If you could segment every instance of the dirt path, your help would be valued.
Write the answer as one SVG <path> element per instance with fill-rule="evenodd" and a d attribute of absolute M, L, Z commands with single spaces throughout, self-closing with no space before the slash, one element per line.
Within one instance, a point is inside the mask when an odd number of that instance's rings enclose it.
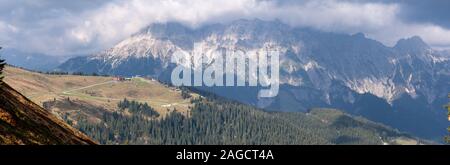
<path fill-rule="evenodd" d="M 69 90 L 61 92 L 63 93 L 61 94 L 65 94 L 66 95 L 71 93 L 69 92 L 72 92 L 85 89 L 90 88 L 97 86 L 108 84 L 117 82 L 118 81 L 110 80 L 112 81 L 102 82 L 104 83 L 99 83 L 83 87 Z"/>

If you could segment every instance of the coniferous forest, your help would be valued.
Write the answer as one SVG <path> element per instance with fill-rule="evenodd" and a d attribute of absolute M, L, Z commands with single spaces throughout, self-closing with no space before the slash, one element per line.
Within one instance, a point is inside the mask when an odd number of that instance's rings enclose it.
<path fill-rule="evenodd" d="M 102 144 L 380 144 L 402 134 L 387 127 L 357 117 L 353 117 L 336 110 L 314 109 L 307 113 L 269 113 L 250 106 L 234 102 L 198 98 L 200 99 L 190 99 L 194 106 L 188 115 L 183 115 L 175 110 L 166 116 L 156 119 L 159 114 L 146 104 L 125 100 L 119 103 L 119 111 L 111 113 L 104 113 L 101 123 L 80 122 L 75 126 Z M 121 112 L 126 109 L 135 115 L 125 115 Z M 149 115 L 154 119 L 148 119 Z"/>

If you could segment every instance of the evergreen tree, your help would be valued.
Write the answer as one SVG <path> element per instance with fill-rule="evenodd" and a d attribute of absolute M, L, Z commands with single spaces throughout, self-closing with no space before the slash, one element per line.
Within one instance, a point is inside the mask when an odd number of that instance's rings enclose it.
<path fill-rule="evenodd" d="M 2 75 L 3 71 L 4 68 L 6 63 L 5 64 L 5 60 L 1 59 L 0 60 L 0 85 L 2 82 L 2 80 L 4 76 Z M 2 48 L 3 47 L 0 47 L 0 51 Z"/>
<path fill-rule="evenodd" d="M 181 95 L 183 99 L 187 99 L 191 98 L 191 97 L 190 93 L 186 90 L 188 89 L 182 88 L 181 89 Z"/>
<path fill-rule="evenodd" d="M 450 120 L 450 101 L 446 106 L 448 118 L 449 122 Z M 450 135 L 448 135 L 444 138 L 444 141 L 448 144 L 450 144 Z M 450 125 L 447 129 L 447 130 L 449 133 L 450 134 Z M 448 98 L 450 99 L 450 94 L 448 94 Z"/>

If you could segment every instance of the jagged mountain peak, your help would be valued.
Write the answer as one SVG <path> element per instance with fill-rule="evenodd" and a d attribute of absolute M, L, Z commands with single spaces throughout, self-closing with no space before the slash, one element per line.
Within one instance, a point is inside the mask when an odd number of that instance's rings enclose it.
<path fill-rule="evenodd" d="M 94 58 L 113 61 L 117 64 L 117 59 L 122 59 L 130 57 L 164 57 L 168 57 L 168 52 L 172 52 L 177 49 L 192 50 L 195 43 L 201 43 L 208 42 L 222 46 L 236 46 L 257 48 L 269 42 L 284 43 L 292 40 L 292 33 L 291 29 L 288 25 L 284 24 L 277 20 L 271 21 L 265 21 L 257 19 L 251 20 L 241 19 L 225 24 L 216 24 L 206 25 L 196 28 L 192 28 L 184 25 L 178 22 L 156 23 L 150 25 L 122 41 L 110 49 L 94 55 Z"/>
<path fill-rule="evenodd" d="M 402 51 L 421 51 L 431 49 L 429 45 L 423 41 L 421 37 L 417 36 L 415 36 L 408 38 L 399 40 L 394 47 L 395 48 Z"/>
<path fill-rule="evenodd" d="M 360 32 L 353 34 L 352 36 L 356 38 L 366 38 L 366 35 L 364 33 Z"/>
<path fill-rule="evenodd" d="M 167 22 L 165 23 L 154 23 L 144 28 L 134 35 L 150 34 L 155 37 L 163 39 L 167 37 L 167 36 L 171 36 L 182 35 L 188 33 L 190 33 L 194 30 L 186 26 L 181 23 L 177 22 Z"/>

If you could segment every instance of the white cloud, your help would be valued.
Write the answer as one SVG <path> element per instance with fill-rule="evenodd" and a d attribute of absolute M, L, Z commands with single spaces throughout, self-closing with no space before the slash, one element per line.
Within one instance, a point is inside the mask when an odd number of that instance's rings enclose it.
<path fill-rule="evenodd" d="M 170 0 L 168 1 L 157 1 L 153 0 L 147 1 L 133 0 L 123 1 L 106 5 L 96 10 L 84 13 L 83 23 L 70 30 L 70 34 L 75 38 L 84 43 L 94 41 L 99 42 L 103 45 L 109 45 L 134 33 L 140 29 L 151 23 L 156 22 L 179 21 L 194 27 L 218 18 L 223 18 L 224 16 L 237 14 L 236 18 L 241 16 L 245 16 L 247 12 L 251 12 L 253 6 L 259 8 L 259 3 L 253 0 L 238 0 L 216 1 L 189 0 L 183 1 Z M 224 19 L 217 19 L 222 21 Z"/>
<path fill-rule="evenodd" d="M 0 21 L 0 34 L 11 34 L 19 32 L 19 28 L 13 25 Z M 4 45 L 7 42 L 13 40 L 10 37 L 10 35 L 0 35 L 0 45 Z"/>

